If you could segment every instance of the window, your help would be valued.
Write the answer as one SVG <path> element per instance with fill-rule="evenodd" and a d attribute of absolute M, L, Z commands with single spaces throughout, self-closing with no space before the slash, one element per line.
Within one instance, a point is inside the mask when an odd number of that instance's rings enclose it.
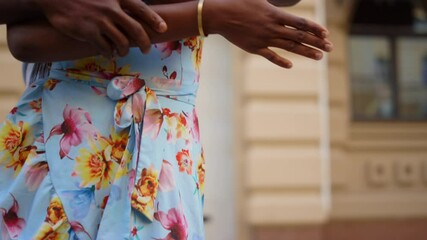
<path fill-rule="evenodd" d="M 427 121 L 427 30 L 426 7 L 423 2 L 414 0 L 359 0 L 356 5 L 351 25 L 349 44 L 349 61 L 351 84 L 353 120 L 358 121 L 381 120 L 422 120 Z"/>

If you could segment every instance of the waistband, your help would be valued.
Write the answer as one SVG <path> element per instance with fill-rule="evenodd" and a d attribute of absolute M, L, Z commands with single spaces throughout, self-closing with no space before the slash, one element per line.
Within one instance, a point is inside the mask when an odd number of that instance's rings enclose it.
<path fill-rule="evenodd" d="M 103 75 L 91 72 L 79 71 L 78 73 L 61 69 L 51 69 L 47 79 L 53 79 L 70 82 L 74 82 L 91 86 L 96 87 L 104 88 L 108 89 L 109 85 L 112 85 L 113 81 L 119 82 L 125 79 L 135 78 L 139 78 L 137 74 L 123 75 Z M 188 104 L 195 106 L 195 100 L 196 96 L 195 93 L 190 90 L 186 91 L 178 86 L 175 90 L 166 84 L 162 84 L 161 82 L 156 83 L 160 86 L 157 86 L 153 82 L 142 79 L 138 79 L 144 82 L 143 86 L 147 87 L 156 94 L 157 97 L 162 97 Z M 35 82 L 42 82 L 46 81 L 46 78 L 42 78 Z M 161 88 L 161 86 L 166 86 L 168 87 Z M 112 100 L 119 100 L 117 98 Z"/>

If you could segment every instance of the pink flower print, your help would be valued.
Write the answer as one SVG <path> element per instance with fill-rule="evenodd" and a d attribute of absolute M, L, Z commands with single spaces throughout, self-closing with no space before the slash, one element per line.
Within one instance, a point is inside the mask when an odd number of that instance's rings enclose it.
<path fill-rule="evenodd" d="M 159 190 L 165 192 L 171 191 L 174 187 L 175 189 L 175 180 L 173 176 L 173 168 L 172 164 L 165 160 L 163 160 L 162 166 L 159 179 Z"/>
<path fill-rule="evenodd" d="M 133 168 L 131 171 L 130 169 L 128 176 L 129 174 L 128 190 L 128 196 L 130 197 L 132 192 L 134 188 L 136 175 L 136 172 Z"/>
<path fill-rule="evenodd" d="M 193 139 L 194 139 L 198 142 L 200 141 L 200 137 L 199 126 L 198 117 L 195 109 L 193 109 L 193 113 L 190 116 L 191 120 L 193 124 L 191 131 Z"/>
<path fill-rule="evenodd" d="M 25 185 L 28 187 L 29 191 L 35 191 L 39 186 L 45 177 L 48 173 L 49 169 L 47 162 L 43 161 L 30 166 L 25 174 Z"/>
<path fill-rule="evenodd" d="M 179 54 L 181 54 L 181 43 L 178 41 L 170 41 L 172 42 L 167 42 L 163 43 L 155 44 L 155 46 L 161 53 L 161 58 L 162 60 L 172 55 L 172 52 L 175 51 Z"/>
<path fill-rule="evenodd" d="M 71 228 L 74 232 L 79 233 L 77 232 L 81 232 L 87 235 L 89 239 L 92 239 L 90 235 L 85 229 L 81 223 L 76 221 L 72 221 L 71 223 L 70 221 Z"/>
<path fill-rule="evenodd" d="M 11 195 L 13 199 L 13 203 L 12 207 L 8 210 L 4 209 L 5 208 L 0 208 L 0 210 L 2 213 L 3 218 L 5 226 L 10 235 L 10 237 L 14 239 L 17 238 L 23 229 L 25 227 L 26 223 L 24 219 L 18 217 L 19 205 L 17 201 L 14 196 L 10 194 Z"/>
<path fill-rule="evenodd" d="M 142 79 L 138 78 L 138 76 L 134 76 L 128 75 L 130 76 L 121 76 L 115 77 L 112 81 L 112 87 L 117 90 L 118 90 L 122 93 L 121 94 L 120 98 L 126 97 L 131 95 L 136 92 L 144 86 L 145 86 L 145 81 Z"/>
<path fill-rule="evenodd" d="M 131 230 L 131 236 L 134 237 L 137 235 L 138 229 L 134 226 Z"/>
<path fill-rule="evenodd" d="M 158 137 L 163 121 L 163 113 L 158 109 L 147 109 L 144 116 L 144 121 L 143 130 L 144 134 L 149 134 L 151 131 L 151 138 L 154 139 Z"/>
<path fill-rule="evenodd" d="M 16 114 L 16 113 L 18 109 L 17 107 L 13 107 L 10 112 L 10 114 Z"/>
<path fill-rule="evenodd" d="M 173 208 L 169 210 L 167 214 L 163 211 L 159 211 L 154 214 L 154 218 L 161 223 L 164 229 L 171 231 L 166 237 L 158 240 L 187 240 L 188 236 L 188 224 L 185 216 L 183 212 L 182 206 L 178 206 L 178 208 Z"/>
<path fill-rule="evenodd" d="M 64 121 L 51 129 L 49 136 L 47 140 L 51 137 L 55 135 L 63 135 L 60 141 L 60 150 L 59 154 L 61 159 L 68 155 L 70 150 L 71 146 L 77 146 L 82 143 L 83 139 L 86 137 L 96 136 L 96 130 L 92 123 L 89 113 L 85 111 L 81 108 L 72 108 L 67 104 L 64 109 L 63 114 Z"/>

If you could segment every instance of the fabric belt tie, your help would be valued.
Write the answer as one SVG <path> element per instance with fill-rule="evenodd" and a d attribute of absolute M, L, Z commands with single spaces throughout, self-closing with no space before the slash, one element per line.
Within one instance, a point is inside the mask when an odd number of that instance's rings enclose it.
<path fill-rule="evenodd" d="M 164 150 L 166 143 L 166 131 L 162 131 L 164 120 L 164 115 L 155 92 L 146 86 L 145 81 L 135 76 L 118 76 L 109 81 L 107 88 L 107 96 L 111 99 L 117 101 L 114 112 L 114 122 L 116 130 L 123 130 L 130 127 L 129 138 L 124 157 L 121 164 L 126 164 L 131 166 L 124 166 L 124 169 L 130 169 L 130 187 L 129 191 L 131 195 L 131 206 L 152 221 L 154 216 L 154 204 L 159 186 L 159 178 L 164 156 Z"/>

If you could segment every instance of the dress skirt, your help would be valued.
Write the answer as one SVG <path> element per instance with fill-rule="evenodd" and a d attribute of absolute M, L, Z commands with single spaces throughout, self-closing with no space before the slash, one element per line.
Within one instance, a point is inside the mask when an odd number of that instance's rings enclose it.
<path fill-rule="evenodd" d="M 199 240 L 204 239 L 203 215 L 203 198 L 205 167 L 195 105 L 195 99 L 198 87 L 202 40 L 195 37 L 184 40 L 153 45 L 149 54 L 143 55 L 134 47 L 126 57 L 109 59 L 98 56 L 78 60 L 52 63 L 47 77 L 40 78 L 30 83 L 16 106 L 10 112 L 0 127 L 0 240 L 17 239 L 128 239 Z"/>

